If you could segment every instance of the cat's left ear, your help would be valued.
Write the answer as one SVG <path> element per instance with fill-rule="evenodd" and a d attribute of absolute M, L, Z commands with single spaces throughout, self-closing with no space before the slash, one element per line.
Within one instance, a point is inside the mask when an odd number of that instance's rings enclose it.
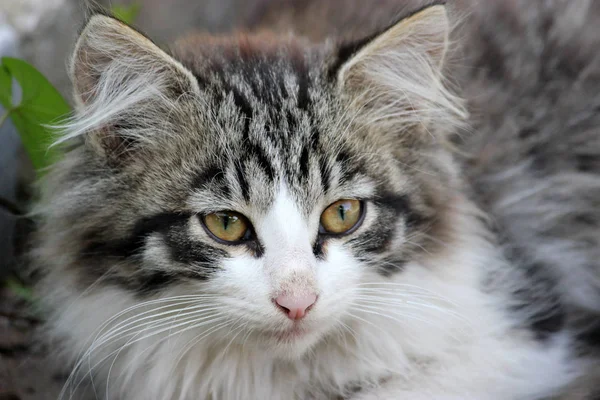
<path fill-rule="evenodd" d="M 450 23 L 445 5 L 439 2 L 404 17 L 387 29 L 370 37 L 340 46 L 338 50 L 331 70 L 340 90 L 358 110 L 365 111 L 373 118 L 380 122 L 426 125 L 434 120 L 460 118 L 464 116 L 460 100 L 446 89 L 442 69 L 449 44 Z"/>

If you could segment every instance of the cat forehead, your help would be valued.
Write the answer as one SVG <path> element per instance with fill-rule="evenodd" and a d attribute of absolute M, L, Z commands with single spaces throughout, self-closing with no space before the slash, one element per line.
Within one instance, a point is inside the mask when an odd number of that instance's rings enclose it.
<path fill-rule="evenodd" d="M 325 57 L 323 52 L 291 42 L 266 43 L 255 38 L 254 42 L 248 39 L 216 44 L 205 38 L 189 40 L 174 53 L 196 78 L 205 104 L 201 104 L 205 116 L 206 156 L 212 160 L 204 165 L 195 182 L 202 187 L 208 181 L 211 187 L 240 202 L 250 203 L 264 209 L 268 208 L 281 184 L 285 184 L 302 209 L 309 210 L 309 205 L 336 186 L 341 174 L 348 180 L 353 151 L 340 133 L 343 128 L 339 118 L 339 107 L 331 81 L 327 79 L 323 64 L 316 61 Z"/>
<path fill-rule="evenodd" d="M 297 40 L 284 41 L 275 39 L 268 35 L 219 38 L 194 36 L 176 45 L 174 54 L 193 74 L 212 114 L 221 124 L 233 129 L 229 139 L 247 141 L 249 136 L 257 140 L 271 141 L 273 146 L 301 141 L 303 137 L 317 134 L 316 130 L 331 117 L 331 111 L 335 103 L 331 83 L 323 74 L 325 53 L 322 48 L 308 45 Z M 229 125 L 231 121 L 237 122 L 234 126 Z"/>

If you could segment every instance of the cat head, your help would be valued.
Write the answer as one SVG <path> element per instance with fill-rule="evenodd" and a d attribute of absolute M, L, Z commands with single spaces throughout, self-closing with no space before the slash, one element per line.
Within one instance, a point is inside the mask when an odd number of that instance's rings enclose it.
<path fill-rule="evenodd" d="M 401 282 L 404 272 L 440 252 L 452 235 L 452 203 L 459 184 L 451 155 L 445 147 L 446 137 L 465 116 L 459 100 L 445 87 L 442 67 L 448 43 L 449 23 L 444 5 L 433 5 L 407 16 L 372 37 L 350 43 L 309 44 L 294 38 L 281 39 L 267 34 L 226 37 L 193 36 L 178 42 L 168 54 L 143 35 L 112 17 L 93 15 L 79 37 L 70 66 L 78 112 L 66 126 L 63 141 L 71 144 L 65 159 L 54 167 L 44 199 L 40 251 L 45 262 L 60 270 L 76 291 L 117 293 L 134 303 L 166 298 L 191 300 L 212 319 L 203 325 L 202 314 L 183 313 L 197 330 L 232 342 L 237 333 L 247 346 L 263 344 L 281 356 L 298 356 L 342 323 L 373 283 Z M 185 301 L 174 308 L 186 309 L 191 303 Z"/>

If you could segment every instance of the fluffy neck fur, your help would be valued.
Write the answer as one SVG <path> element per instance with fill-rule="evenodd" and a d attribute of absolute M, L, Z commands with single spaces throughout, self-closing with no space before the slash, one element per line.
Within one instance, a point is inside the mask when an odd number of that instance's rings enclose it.
<path fill-rule="evenodd" d="M 515 282 L 508 266 L 499 251 L 486 239 L 490 234 L 478 219 L 479 211 L 464 198 L 457 198 L 453 206 L 453 240 L 445 245 L 448 250 L 423 259 L 418 267 L 407 269 L 401 280 L 373 279 L 373 287 L 381 288 L 381 296 L 386 297 L 385 288 L 401 289 L 386 294 L 394 301 L 420 303 L 417 315 L 368 307 L 354 310 L 356 318 L 348 318 L 332 333 L 323 338 L 302 357 L 286 359 L 273 357 L 268 348 L 245 346 L 247 338 L 219 334 L 219 323 L 209 324 L 199 336 L 194 330 L 176 334 L 179 321 L 173 320 L 157 335 L 146 325 L 128 341 L 106 344 L 106 334 L 114 333 L 111 329 L 129 329 L 122 324 L 130 322 L 132 315 L 123 311 L 137 306 L 140 301 L 119 291 L 105 290 L 72 302 L 72 296 L 62 291 L 54 297 L 56 309 L 67 308 L 53 324 L 58 336 L 70 336 L 76 348 L 86 352 L 77 367 L 83 375 L 90 366 L 96 376 L 103 376 L 106 384 L 95 389 L 111 398 L 218 399 L 259 399 L 298 398 L 328 399 L 334 396 L 351 396 L 355 391 L 377 386 L 391 378 L 399 379 L 397 386 L 409 395 L 412 387 L 422 385 L 419 399 L 431 399 L 444 393 L 444 398 L 483 399 L 530 398 L 541 394 L 550 395 L 576 377 L 578 373 L 569 362 L 569 339 L 565 336 L 555 337 L 551 347 L 541 344 L 531 346 L 530 334 L 520 329 L 521 321 L 514 319 L 509 322 L 502 316 L 506 310 L 506 281 Z M 65 389 L 66 399 L 80 382 L 81 374 L 74 374 Z M 484 286 L 479 283 L 492 273 L 498 279 Z M 93 315 L 87 311 L 95 304 L 102 304 L 103 308 Z M 418 288 L 425 279 L 431 284 L 427 293 Z M 76 324 L 82 331 L 73 336 L 68 328 Z M 555 370 L 535 368 L 546 364 L 557 365 Z M 140 313 L 138 319 L 157 317 Z M 490 387 L 499 388 L 497 393 L 489 393 Z"/>

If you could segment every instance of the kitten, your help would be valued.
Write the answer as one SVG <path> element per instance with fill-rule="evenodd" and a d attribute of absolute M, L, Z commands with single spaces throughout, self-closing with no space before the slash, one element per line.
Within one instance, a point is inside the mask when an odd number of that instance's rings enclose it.
<path fill-rule="evenodd" d="M 176 43 L 169 54 L 127 25 L 101 13 L 90 17 L 77 42 L 70 66 L 78 112 L 65 127 L 66 156 L 47 175 L 38 211 L 41 220 L 32 254 L 43 275 L 38 289 L 49 312 L 48 337 L 59 341 L 74 366 L 61 398 L 81 398 L 84 386 L 107 399 L 478 399 L 553 399 L 587 376 L 593 362 L 581 324 L 598 309 L 594 282 L 585 283 L 583 268 L 560 280 L 565 262 L 578 266 L 589 253 L 582 251 L 570 260 L 551 247 L 561 233 L 547 228 L 562 210 L 589 212 L 588 224 L 578 232 L 598 249 L 598 207 L 558 203 L 542 184 L 557 176 L 531 165 L 537 154 L 516 158 L 522 142 L 502 143 L 525 133 L 501 125 L 520 113 L 515 106 L 527 85 L 511 87 L 506 81 L 524 72 L 511 68 L 491 39 L 473 50 L 449 46 L 453 13 L 440 1 L 401 14 L 391 25 L 358 39 L 334 41 L 279 35 L 265 32 L 224 37 L 193 35 Z M 569 175 L 594 193 L 599 189 L 595 152 L 585 159 L 595 167 Z M 522 108 L 533 112 L 531 129 L 542 129 L 553 108 Z M 473 33 L 477 32 L 493 35 L 497 26 L 473 24 L 455 31 Z M 595 121 L 581 110 L 572 127 L 575 142 L 580 123 Z M 597 74 L 593 68 L 570 79 L 581 84 Z M 457 70 L 456 53 L 476 67 Z M 547 94 L 531 90 L 530 106 Z M 599 260 L 589 257 L 585 266 L 594 273 Z M 450 77 L 463 85 L 460 91 L 450 89 Z M 517 175 L 542 171 L 528 182 Z M 475 155 L 466 161 L 455 148 Z M 590 149 L 596 149 L 599 135 L 594 134 Z M 485 147 L 494 137 L 499 148 Z M 587 286 L 590 296 L 574 292 Z M 533 134 L 527 144 L 545 136 Z M 565 241 L 579 238 L 562 233 Z M 552 87 L 552 74 L 543 82 Z M 586 125 L 586 136 L 596 125 Z"/>

